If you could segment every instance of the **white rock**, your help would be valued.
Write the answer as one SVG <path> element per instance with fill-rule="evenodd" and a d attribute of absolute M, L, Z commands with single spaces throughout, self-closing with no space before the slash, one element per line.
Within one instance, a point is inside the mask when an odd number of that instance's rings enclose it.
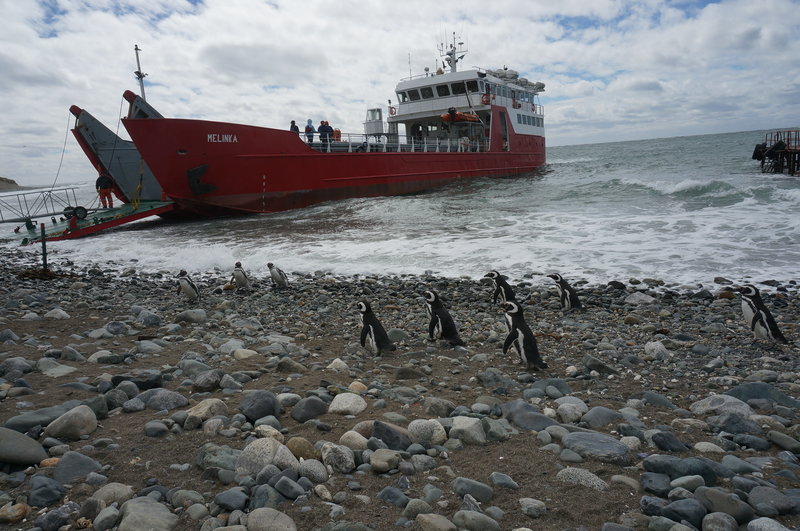
<path fill-rule="evenodd" d="M 447 439 L 447 434 L 445 428 L 438 421 L 427 419 L 415 419 L 408 426 L 408 430 L 409 436 L 412 442 L 417 443 L 433 445 L 443 444 Z"/>
<path fill-rule="evenodd" d="M 263 424 L 255 427 L 254 431 L 257 437 L 264 438 L 268 437 L 276 440 L 283 444 L 284 440 L 284 435 L 280 431 L 273 427 L 265 424 Z"/>
<path fill-rule="evenodd" d="M 44 433 L 45 437 L 55 437 L 53 438 L 73 441 L 81 438 L 81 436 L 90 434 L 96 430 L 98 425 L 96 416 L 93 410 L 87 405 L 80 405 L 66 412 L 54 420 L 45 428 Z"/>
<path fill-rule="evenodd" d="M 652 304 L 656 299 L 644 293 L 638 292 L 634 292 L 627 296 L 624 300 L 625 304 L 637 304 L 635 305 L 644 304 Z"/>
<path fill-rule="evenodd" d="M 739 399 L 729 395 L 721 395 L 713 395 L 690 405 L 690 410 L 696 415 L 718 415 L 727 412 L 735 413 L 748 418 L 754 413 L 748 404 Z"/>
<path fill-rule="evenodd" d="M 49 319 L 61 320 L 70 319 L 70 315 L 60 308 L 56 308 L 48 312 L 43 317 Z"/>
<path fill-rule="evenodd" d="M 475 418 L 463 416 L 458 416 L 453 419 L 453 423 L 449 435 L 451 439 L 459 439 L 465 444 L 472 444 L 481 445 L 486 443 L 486 436 L 481 421 Z"/>
<path fill-rule="evenodd" d="M 357 415 L 362 412 L 367 408 L 367 402 L 360 396 L 353 393 L 340 393 L 335 396 L 328 408 L 328 413 L 348 415 Z"/>
<path fill-rule="evenodd" d="M 254 356 L 258 356 L 258 352 L 249 349 L 239 348 L 234 350 L 233 350 L 232 354 L 233 358 L 240 361 L 243 360 L 254 357 Z"/>
<path fill-rule="evenodd" d="M 625 436 L 620 438 L 620 442 L 627 447 L 632 451 L 638 450 L 641 446 L 641 441 L 638 437 L 632 436 Z"/>
<path fill-rule="evenodd" d="M 271 508 L 257 508 L 248 514 L 247 523 L 247 531 L 296 531 L 297 527 L 291 517 L 281 512 Z"/>
<path fill-rule="evenodd" d="M 608 490 L 609 486 L 606 482 L 601 479 L 596 475 L 588 470 L 580 468 L 568 467 L 559 471 L 556 475 L 556 479 L 569 484 L 579 485 L 601 491 Z"/>
<path fill-rule="evenodd" d="M 559 418 L 560 418 L 562 423 L 573 423 L 579 421 L 581 418 L 583 413 L 582 413 L 577 405 L 570 403 L 564 403 L 560 405 L 556 411 Z"/>
<path fill-rule="evenodd" d="M 278 441 L 272 438 L 261 438 L 251 442 L 244 449 L 237 459 L 235 467 L 237 473 L 252 475 L 258 474 L 266 465 L 273 464 L 282 470 L 289 468 L 296 471 L 300 463 L 288 448 Z"/>
<path fill-rule="evenodd" d="M 344 433 L 339 440 L 339 444 L 347 447 L 355 451 L 359 451 L 367 449 L 368 440 L 364 436 L 357 432 L 351 430 Z"/>
<path fill-rule="evenodd" d="M 702 441 L 698 442 L 694 445 L 694 449 L 700 452 L 705 453 L 720 453 L 724 454 L 727 452 L 717 445 L 709 442 Z"/>
<path fill-rule="evenodd" d="M 343 361 L 337 357 L 325 368 L 335 370 L 348 370 L 349 366 Z"/>

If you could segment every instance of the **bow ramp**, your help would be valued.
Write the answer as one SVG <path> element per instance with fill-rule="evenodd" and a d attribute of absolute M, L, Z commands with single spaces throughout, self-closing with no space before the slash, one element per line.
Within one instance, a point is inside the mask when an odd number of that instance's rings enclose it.
<path fill-rule="evenodd" d="M 14 234 L 21 239 L 20 245 L 26 245 L 43 240 L 54 241 L 79 238 L 100 232 L 107 229 L 156 215 L 164 215 L 174 211 L 176 207 L 175 203 L 167 201 L 141 201 L 134 203 L 127 203 L 115 208 L 97 208 L 91 209 L 78 205 L 75 189 L 67 187 L 56 189 L 4 194 L 0 195 L 0 223 L 20 223 L 13 230 Z"/>

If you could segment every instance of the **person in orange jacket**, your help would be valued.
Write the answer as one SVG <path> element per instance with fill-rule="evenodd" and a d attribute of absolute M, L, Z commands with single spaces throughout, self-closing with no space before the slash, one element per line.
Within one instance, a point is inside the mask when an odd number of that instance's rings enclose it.
<path fill-rule="evenodd" d="M 103 208 L 113 208 L 113 196 L 112 194 L 115 184 L 112 178 L 105 173 L 101 173 L 96 181 L 96 189 L 100 199 Z"/>

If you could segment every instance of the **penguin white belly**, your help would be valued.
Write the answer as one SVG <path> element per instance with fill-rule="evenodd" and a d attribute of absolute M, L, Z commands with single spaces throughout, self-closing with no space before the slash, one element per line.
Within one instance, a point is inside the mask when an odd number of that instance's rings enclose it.
<path fill-rule="evenodd" d="M 182 279 L 180 281 L 181 290 L 184 295 L 189 298 L 192 299 L 196 298 L 198 294 L 192 287 L 189 283 Z"/>
<path fill-rule="evenodd" d="M 372 352 L 377 353 L 378 349 L 377 343 L 375 337 L 374 328 L 371 326 L 368 327 L 367 339 L 366 341 L 369 347 Z"/>
<path fill-rule="evenodd" d="M 521 330 L 517 330 L 517 339 L 515 343 L 518 353 L 520 357 L 520 363 L 524 364 L 526 363 L 525 348 L 526 347 L 525 340 L 525 334 Z"/>
<path fill-rule="evenodd" d="M 235 283 L 237 288 L 241 288 L 245 289 L 249 288 L 249 283 L 247 278 L 244 273 L 239 271 L 235 271 L 233 275 Z"/>
<path fill-rule="evenodd" d="M 442 334 L 442 330 L 441 321 L 438 317 L 435 317 L 434 333 L 434 337 L 438 339 L 440 339 Z"/>
<path fill-rule="evenodd" d="M 750 328 L 752 325 L 755 314 L 755 310 L 747 300 L 743 298 L 742 303 L 742 310 L 745 322 L 747 327 Z"/>

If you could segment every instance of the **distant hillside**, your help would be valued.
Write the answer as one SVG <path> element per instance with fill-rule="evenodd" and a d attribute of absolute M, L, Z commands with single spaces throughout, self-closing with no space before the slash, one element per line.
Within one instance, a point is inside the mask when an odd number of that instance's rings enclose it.
<path fill-rule="evenodd" d="M 19 190 L 23 190 L 27 188 L 17 184 L 14 180 L 2 177 L 0 177 L 0 192 L 14 191 Z"/>

